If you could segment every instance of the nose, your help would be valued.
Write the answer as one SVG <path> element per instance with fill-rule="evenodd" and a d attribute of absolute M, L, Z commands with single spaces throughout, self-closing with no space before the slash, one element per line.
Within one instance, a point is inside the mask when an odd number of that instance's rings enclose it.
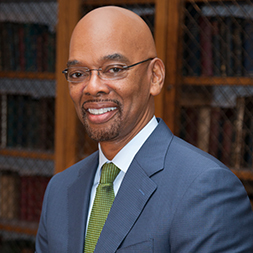
<path fill-rule="evenodd" d="M 103 80 L 99 77 L 100 73 L 100 69 L 90 69 L 90 77 L 85 86 L 83 91 L 86 95 L 97 96 L 98 96 L 102 94 L 107 94 L 109 93 L 109 89 L 104 80 Z"/>

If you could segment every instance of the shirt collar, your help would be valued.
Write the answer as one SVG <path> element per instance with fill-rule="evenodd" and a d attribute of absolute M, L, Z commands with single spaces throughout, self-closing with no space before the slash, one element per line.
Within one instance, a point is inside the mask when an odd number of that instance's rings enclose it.
<path fill-rule="evenodd" d="M 98 145 L 99 151 L 99 165 L 98 170 L 100 170 L 104 163 L 109 162 L 113 162 L 119 169 L 125 173 L 126 173 L 133 159 L 141 147 L 147 139 L 151 134 L 158 124 L 157 120 L 156 119 L 154 115 L 153 117 L 149 122 L 132 140 L 118 152 L 118 154 L 114 157 L 112 161 L 109 161 L 104 155 L 101 149 L 100 144 Z"/>

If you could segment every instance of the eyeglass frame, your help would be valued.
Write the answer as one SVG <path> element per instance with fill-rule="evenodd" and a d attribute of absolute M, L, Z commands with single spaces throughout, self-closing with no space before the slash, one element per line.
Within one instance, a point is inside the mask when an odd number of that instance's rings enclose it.
<path fill-rule="evenodd" d="M 120 80 L 118 79 L 112 79 L 108 78 L 108 79 L 101 78 L 100 71 L 102 71 L 102 67 L 101 67 L 97 69 L 90 69 L 86 67 L 82 67 L 82 68 L 86 68 L 88 70 L 84 71 L 89 73 L 89 77 L 91 75 L 91 71 L 97 71 L 98 73 L 98 77 L 99 77 L 103 80 Z M 127 70 L 133 67 L 146 62 L 152 60 L 156 58 L 154 57 L 141 61 L 127 66 L 123 66 L 121 67 L 125 70 Z M 70 68 L 67 68 L 62 71 L 62 72 L 65 76 L 66 80 L 71 83 L 78 83 L 83 81 L 69 81 L 67 76 L 68 74 L 68 69 Z M 113 67 L 113 64 L 112 65 Z"/>

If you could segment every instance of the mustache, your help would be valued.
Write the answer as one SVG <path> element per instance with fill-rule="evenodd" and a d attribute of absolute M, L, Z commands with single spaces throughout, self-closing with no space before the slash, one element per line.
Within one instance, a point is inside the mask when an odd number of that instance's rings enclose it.
<path fill-rule="evenodd" d="M 92 103 L 107 102 L 112 102 L 116 104 L 117 106 L 121 107 L 121 103 L 117 100 L 111 99 L 93 99 L 85 101 L 84 101 L 82 105 L 82 109 L 84 110 L 84 105 L 87 103 Z"/>

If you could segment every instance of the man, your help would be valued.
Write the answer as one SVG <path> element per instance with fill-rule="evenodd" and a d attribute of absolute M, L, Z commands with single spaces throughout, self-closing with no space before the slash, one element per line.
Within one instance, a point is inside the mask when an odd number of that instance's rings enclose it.
<path fill-rule="evenodd" d="M 99 143 L 99 151 L 53 177 L 49 184 L 45 195 L 40 223 L 36 241 L 36 253 L 62 253 L 93 252 L 87 248 L 90 243 L 90 224 L 98 220 L 91 221 L 96 200 L 96 189 L 100 181 L 101 169 L 105 163 L 112 162 L 121 170 L 113 182 L 115 198 L 99 237 L 95 242 L 96 247 L 94 252 L 146 252 L 231 252 L 253 252 L 253 215 L 250 204 L 243 186 L 235 175 L 219 161 L 173 135 L 162 120 L 154 118 L 154 97 L 161 91 L 165 74 L 163 62 L 156 56 L 155 46 L 151 33 L 144 21 L 138 16 L 130 11 L 117 7 L 101 7 L 89 13 L 77 24 L 72 35 L 67 68 L 64 72 L 69 83 L 69 91 L 78 115 L 90 137 Z"/>

